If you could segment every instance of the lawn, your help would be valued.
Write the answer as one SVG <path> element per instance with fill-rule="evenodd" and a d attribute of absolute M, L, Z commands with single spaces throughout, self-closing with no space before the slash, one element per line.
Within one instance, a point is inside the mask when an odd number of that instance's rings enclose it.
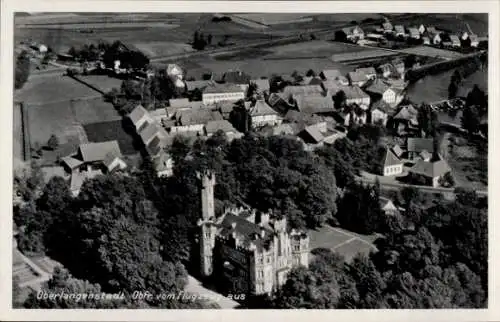
<path fill-rule="evenodd" d="M 114 140 L 118 141 L 119 146 L 122 154 L 127 155 L 132 155 L 137 153 L 137 150 L 135 149 L 133 140 L 132 136 L 126 133 L 122 125 L 122 120 L 114 120 L 116 121 L 100 122 L 83 125 L 89 142 L 101 142 Z"/>
<path fill-rule="evenodd" d="M 87 76 L 80 76 L 79 78 L 83 81 L 84 81 L 93 86 L 105 92 L 109 91 L 113 88 L 120 88 L 123 81 L 119 79 L 103 75 L 89 75 Z"/>
<path fill-rule="evenodd" d="M 40 105 L 57 102 L 68 101 L 72 99 L 96 97 L 100 97 L 101 95 L 95 91 L 71 78 L 60 75 L 56 75 L 54 76 L 42 76 L 30 78 L 23 88 L 15 92 L 14 97 L 15 101 L 21 101 L 29 105 Z"/>
<path fill-rule="evenodd" d="M 372 245 L 376 238 L 375 236 L 367 236 L 354 233 L 340 228 L 328 226 L 325 226 L 318 230 L 309 230 L 310 245 L 310 249 L 313 250 L 317 248 L 325 248 L 330 249 L 344 256 L 347 261 L 351 260 L 356 254 L 361 253 L 367 254 L 372 250 L 376 250 L 375 246 Z"/>
<path fill-rule="evenodd" d="M 275 54 L 267 57 L 276 58 L 290 58 L 319 56 L 329 57 L 334 54 L 345 53 L 353 53 L 371 51 L 370 49 L 359 46 L 346 44 L 346 43 L 324 41 L 321 40 L 304 42 L 273 47 L 269 49 Z"/>

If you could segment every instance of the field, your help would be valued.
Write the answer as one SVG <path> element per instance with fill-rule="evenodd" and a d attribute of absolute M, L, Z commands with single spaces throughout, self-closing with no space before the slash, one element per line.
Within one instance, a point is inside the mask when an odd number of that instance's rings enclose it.
<path fill-rule="evenodd" d="M 34 29 L 72 30 L 75 29 L 103 29 L 126 28 L 152 28 L 173 29 L 179 27 L 179 25 L 162 22 L 102 22 L 62 24 L 33 25 L 29 25 L 17 26 L 21 28 Z"/>
<path fill-rule="evenodd" d="M 327 248 L 345 257 L 348 261 L 354 257 L 358 253 L 363 253 L 367 254 L 371 251 L 376 249 L 373 243 L 376 238 L 375 236 L 365 236 L 347 231 L 340 228 L 326 226 L 318 230 L 309 230 L 310 244 L 310 249 L 313 250 L 316 248 Z"/>
<path fill-rule="evenodd" d="M 335 54 L 331 56 L 331 60 L 335 62 L 339 62 L 339 63 L 343 62 L 348 63 L 346 62 L 365 60 L 375 59 L 392 56 L 398 55 L 398 53 L 392 51 L 372 49 L 367 50 L 352 52 L 343 52 Z"/>
<path fill-rule="evenodd" d="M 139 50 L 151 58 L 158 57 L 156 56 L 172 55 L 191 52 L 194 50 L 191 45 L 185 43 L 173 42 L 155 41 L 151 41 L 153 42 L 135 43 L 134 42 L 134 46 Z"/>
<path fill-rule="evenodd" d="M 312 41 L 268 48 L 273 51 L 274 55 L 265 56 L 268 58 L 299 58 L 303 57 L 305 58 L 313 56 L 320 57 L 329 57 L 332 55 L 342 53 L 351 55 L 352 53 L 369 52 L 372 50 L 360 46 L 345 44 L 345 43 L 316 40 Z"/>
<path fill-rule="evenodd" d="M 113 140 L 117 140 L 120 147 L 121 153 L 127 155 L 132 154 L 136 154 L 137 150 L 134 148 L 133 139 L 130 135 L 125 132 L 122 125 L 122 120 L 114 120 L 116 121 L 101 122 L 83 125 L 88 138 L 89 142 L 101 142 Z"/>
<path fill-rule="evenodd" d="M 457 52 L 441 49 L 428 46 L 416 46 L 418 47 L 413 47 L 397 50 L 409 54 L 422 56 L 437 57 L 448 60 L 458 58 L 463 56 L 463 54 Z"/>
<path fill-rule="evenodd" d="M 309 17 L 305 14 L 278 13 L 250 13 L 248 14 L 236 14 L 231 16 L 234 17 L 241 18 L 245 20 L 252 21 L 260 25 L 274 25 L 291 23 L 298 22 L 304 22 L 311 21 L 313 17 Z"/>
<path fill-rule="evenodd" d="M 99 97 L 100 94 L 86 86 L 68 77 L 60 76 L 56 76 L 52 77 L 36 77 L 30 78 L 23 88 L 15 92 L 14 99 L 18 101 L 22 101 L 27 104 L 35 104 L 39 105 L 54 102 L 67 101 L 78 98 L 92 98 Z"/>
<path fill-rule="evenodd" d="M 115 78 L 106 76 L 98 75 L 90 75 L 86 76 L 80 76 L 79 78 L 89 84 L 105 92 L 109 91 L 113 88 L 117 88 L 119 89 L 122 83 L 122 80 Z M 80 85 L 84 86 L 83 84 Z"/>

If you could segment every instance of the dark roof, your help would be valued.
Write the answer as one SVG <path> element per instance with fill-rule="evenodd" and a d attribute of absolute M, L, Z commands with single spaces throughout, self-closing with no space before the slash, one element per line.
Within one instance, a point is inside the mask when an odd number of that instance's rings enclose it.
<path fill-rule="evenodd" d="M 190 105 L 189 99 L 187 98 L 180 98 L 178 99 L 170 99 L 169 102 L 170 107 L 175 108 L 189 107 Z"/>
<path fill-rule="evenodd" d="M 409 171 L 413 173 L 425 176 L 430 178 L 439 177 L 451 171 L 450 167 L 445 160 L 441 159 L 434 162 L 428 162 L 421 160 L 417 161 L 417 162 Z"/>
<path fill-rule="evenodd" d="M 369 95 L 363 91 L 360 87 L 356 86 L 348 86 L 343 89 L 346 99 L 352 99 L 365 98 L 369 98 Z"/>
<path fill-rule="evenodd" d="M 219 130 L 221 130 L 226 133 L 229 132 L 237 132 L 234 128 L 232 124 L 226 120 L 217 120 L 215 121 L 209 121 L 205 126 L 206 132 L 209 133 L 214 133 L 218 131 Z"/>
<path fill-rule="evenodd" d="M 382 99 L 378 99 L 372 106 L 372 111 L 375 110 L 379 110 L 387 114 L 391 113 L 393 109 L 392 110 L 391 106 Z"/>
<path fill-rule="evenodd" d="M 295 95 L 294 97 L 296 100 L 299 111 L 307 113 L 326 113 L 335 111 L 334 103 L 331 97 L 318 95 L 309 95 L 311 96 L 303 95 Z"/>
<path fill-rule="evenodd" d="M 84 162 L 88 162 L 103 161 L 108 153 L 112 153 L 116 156 L 122 156 L 117 140 L 112 140 L 114 141 L 110 141 L 95 143 L 89 143 L 80 145 L 79 149 L 81 155 Z"/>
<path fill-rule="evenodd" d="M 283 93 L 283 97 L 287 98 L 291 95 L 298 94 L 306 95 L 323 94 L 324 92 L 323 88 L 319 85 L 306 85 L 304 86 L 288 86 L 284 88 Z"/>
<path fill-rule="evenodd" d="M 251 76 L 241 71 L 229 71 L 223 74 L 222 80 L 227 83 L 238 84 L 247 84 L 251 81 Z"/>
<path fill-rule="evenodd" d="M 259 225 L 249 221 L 244 218 L 240 216 L 237 216 L 231 213 L 227 213 L 224 217 L 220 225 L 221 229 L 219 232 L 220 235 L 226 238 L 231 238 L 233 232 L 236 234 L 242 244 L 246 246 L 253 242 L 257 247 L 265 245 L 265 242 L 271 241 L 274 234 L 272 230 L 266 227 L 262 227 Z M 261 229 L 265 230 L 264 239 L 261 238 Z M 260 236 L 257 239 L 256 236 Z M 233 229 L 233 224 L 235 225 Z"/>
<path fill-rule="evenodd" d="M 306 143 L 320 143 L 324 138 L 323 134 L 321 132 L 317 126 L 314 125 L 308 126 L 298 135 L 304 139 Z M 311 139 L 313 140 L 309 140 L 309 138 Z"/>
<path fill-rule="evenodd" d="M 433 153 L 434 151 L 433 139 L 431 138 L 408 138 L 407 141 L 407 150 L 410 152 L 415 152 L 419 153 L 423 151 L 423 150 L 427 150 L 428 152 Z"/>
<path fill-rule="evenodd" d="M 223 118 L 220 112 L 214 111 L 207 109 L 201 108 L 199 109 L 193 109 L 178 111 L 177 119 L 180 124 L 184 126 L 186 125 L 205 124 L 210 121 L 218 120 L 222 120 Z"/>
<path fill-rule="evenodd" d="M 403 106 L 395 116 L 394 114 L 394 119 L 401 119 L 413 122 L 413 123 L 418 124 L 418 118 L 417 120 L 418 111 L 411 105 L 406 105 L 408 106 Z"/>
<path fill-rule="evenodd" d="M 370 85 L 365 88 L 365 91 L 368 92 L 375 94 L 383 95 L 390 87 L 390 85 L 382 80 L 378 79 L 375 79 Z"/>
<path fill-rule="evenodd" d="M 212 80 L 201 80 L 197 81 L 187 81 L 185 82 L 187 91 L 191 91 L 197 88 L 198 89 L 202 90 L 206 88 L 208 86 L 214 85 L 216 83 Z"/>

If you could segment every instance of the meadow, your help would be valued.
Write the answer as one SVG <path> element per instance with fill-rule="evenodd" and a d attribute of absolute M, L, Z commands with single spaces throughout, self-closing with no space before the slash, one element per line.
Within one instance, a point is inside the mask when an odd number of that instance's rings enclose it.
<path fill-rule="evenodd" d="M 404 53 L 422 56 L 437 57 L 442 59 L 449 60 L 457 58 L 464 56 L 464 55 L 458 52 L 427 46 L 416 46 L 418 47 L 413 47 L 401 49 L 399 51 Z"/>

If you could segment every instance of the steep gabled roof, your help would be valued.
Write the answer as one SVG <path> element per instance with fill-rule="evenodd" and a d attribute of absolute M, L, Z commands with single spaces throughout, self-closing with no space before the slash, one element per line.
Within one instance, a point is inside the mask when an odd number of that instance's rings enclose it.
<path fill-rule="evenodd" d="M 354 71 L 365 73 L 364 74 L 368 76 L 369 75 L 377 74 L 376 73 L 376 71 L 374 67 L 365 67 L 363 68 L 358 68 Z"/>
<path fill-rule="evenodd" d="M 395 27 L 394 25 L 395 32 L 398 33 L 403 33 L 404 35 L 405 31 L 404 26 L 400 25 L 396 25 Z"/>
<path fill-rule="evenodd" d="M 326 69 L 321 72 L 322 75 L 327 79 L 335 80 L 338 77 L 342 76 L 341 72 L 339 70 L 333 69 Z"/>
<path fill-rule="evenodd" d="M 375 94 L 383 95 L 390 87 L 390 85 L 382 80 L 380 79 L 375 79 L 370 85 L 365 88 L 365 91 L 370 93 Z"/>
<path fill-rule="evenodd" d="M 402 164 L 401 160 L 398 158 L 392 150 L 392 149 L 387 148 L 386 151 L 384 161 L 384 167 L 392 166 L 394 165 L 398 165 Z"/>
<path fill-rule="evenodd" d="M 130 112 L 129 117 L 135 126 L 136 125 L 138 121 L 148 114 L 147 110 L 141 105 L 139 104 Z"/>
<path fill-rule="evenodd" d="M 366 81 L 367 79 L 367 75 L 362 71 L 354 71 L 348 73 L 349 78 L 351 81 L 352 82 L 359 82 Z"/>
<path fill-rule="evenodd" d="M 296 100 L 299 111 L 307 113 L 323 113 L 334 112 L 335 109 L 333 101 L 331 97 L 318 95 L 295 95 L 294 97 Z"/>
<path fill-rule="evenodd" d="M 251 76 L 241 71 L 229 71 L 223 74 L 222 80 L 227 83 L 238 84 L 247 84 L 251 81 Z"/>
<path fill-rule="evenodd" d="M 244 93 L 244 90 L 239 86 L 231 83 L 228 83 L 224 84 L 215 84 L 205 87 L 203 91 L 203 94 L 214 93 L 240 93 L 238 92 Z"/>
<path fill-rule="evenodd" d="M 249 82 L 257 85 L 257 87 L 258 91 L 269 91 L 270 89 L 270 84 L 268 79 L 254 79 Z"/>
<path fill-rule="evenodd" d="M 236 130 L 231 123 L 226 120 L 218 120 L 214 121 L 209 121 L 205 126 L 205 128 L 207 133 L 214 133 L 220 130 L 221 130 L 226 133 L 229 132 L 237 132 Z"/>
<path fill-rule="evenodd" d="M 250 116 L 254 116 L 277 115 L 278 113 L 273 109 L 263 100 L 257 100 L 254 106 L 250 108 Z"/>
<path fill-rule="evenodd" d="M 103 161 L 108 153 L 111 153 L 117 156 L 122 156 L 117 140 L 102 142 L 95 143 L 91 143 L 81 144 L 79 148 L 80 153 L 84 162 L 88 162 Z"/>
<path fill-rule="evenodd" d="M 283 93 L 283 97 L 287 98 L 291 95 L 297 94 L 301 95 L 307 95 L 322 94 L 325 92 L 324 91 L 320 85 L 307 85 L 303 86 L 288 86 L 284 88 Z"/>
<path fill-rule="evenodd" d="M 402 155 L 404 151 L 402 150 L 400 146 L 396 144 L 392 149 L 392 150 L 396 156 L 400 158 Z"/>

